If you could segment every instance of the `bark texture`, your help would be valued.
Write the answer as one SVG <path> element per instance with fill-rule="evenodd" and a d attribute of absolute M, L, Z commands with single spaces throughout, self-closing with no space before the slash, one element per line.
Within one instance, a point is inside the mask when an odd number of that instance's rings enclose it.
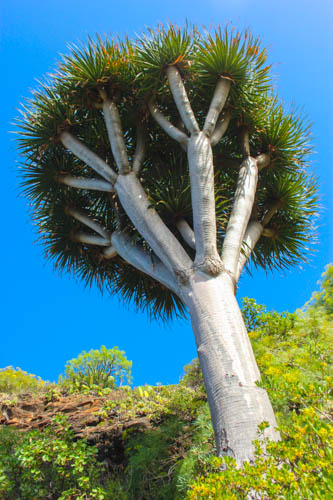
<path fill-rule="evenodd" d="M 239 307 L 235 298 L 232 281 L 227 273 L 223 273 L 219 276 L 214 278 L 197 271 L 192 277 L 188 287 L 183 289 L 184 300 L 188 307 L 195 336 L 200 363 L 203 373 L 214 430 L 218 456 L 226 455 L 234 457 L 240 465 L 245 461 L 252 461 L 254 450 L 252 441 L 257 438 L 257 427 L 263 421 L 267 421 L 271 425 L 265 432 L 267 437 L 276 440 L 280 437 L 275 430 L 276 422 L 270 401 L 265 390 L 255 384 L 260 378 L 259 372 Z"/>

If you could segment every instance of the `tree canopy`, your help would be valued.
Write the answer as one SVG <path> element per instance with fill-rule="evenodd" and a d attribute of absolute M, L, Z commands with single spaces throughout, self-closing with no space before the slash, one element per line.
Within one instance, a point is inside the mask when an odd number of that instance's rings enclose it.
<path fill-rule="evenodd" d="M 58 269 L 69 271 L 90 285 L 94 282 L 101 288 L 121 295 L 124 301 L 134 301 L 138 307 L 147 309 L 152 315 L 167 318 L 184 312 L 184 306 L 176 294 L 146 274 L 133 268 L 119 256 L 107 260 L 100 247 L 81 236 L 88 228 L 72 215 L 78 207 L 111 233 L 120 225 L 130 236 L 132 242 L 151 252 L 150 248 L 121 207 L 110 182 L 97 178 L 89 166 L 89 160 L 78 160 L 60 141 L 60 134 L 69 131 L 115 171 L 115 159 L 110 147 L 107 127 L 102 117 L 103 94 L 117 104 L 128 157 L 123 159 L 123 170 L 129 169 L 128 159 L 136 169 L 136 161 L 141 161 L 140 181 L 150 203 L 176 238 L 180 238 L 176 223 L 181 219 L 193 225 L 190 183 L 186 155 L 180 146 L 186 135 L 167 81 L 167 69 L 175 66 L 181 76 L 198 123 L 202 127 L 216 87 L 222 81 L 230 86 L 229 96 L 211 141 L 214 146 L 215 193 L 218 247 L 221 251 L 232 206 L 235 187 L 244 152 L 243 136 L 247 135 L 251 155 L 269 163 L 260 173 L 253 212 L 265 228 L 249 259 L 253 265 L 267 270 L 280 269 L 305 261 L 309 244 L 314 239 L 314 219 L 317 208 L 316 181 L 308 170 L 308 156 L 311 150 L 309 139 L 309 123 L 296 111 L 285 107 L 276 96 L 270 66 L 267 62 L 267 52 L 251 33 L 219 28 L 212 32 L 200 31 L 195 27 L 161 26 L 132 40 L 122 40 L 111 37 L 90 39 L 86 45 L 71 47 L 69 54 L 64 56 L 54 74 L 49 76 L 24 107 L 20 127 L 20 149 L 25 157 L 22 169 L 24 191 L 31 202 L 33 215 L 48 256 Z M 91 189 L 72 189 L 73 184 L 79 187 L 82 180 L 90 181 Z M 189 256 L 194 257 L 194 251 L 189 244 L 182 242 Z M 176 141 L 171 139 L 158 124 L 162 121 Z"/>

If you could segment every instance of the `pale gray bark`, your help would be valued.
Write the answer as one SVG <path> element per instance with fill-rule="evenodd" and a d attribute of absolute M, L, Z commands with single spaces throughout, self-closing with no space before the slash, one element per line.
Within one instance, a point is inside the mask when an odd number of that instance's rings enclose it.
<path fill-rule="evenodd" d="M 142 124 L 137 127 L 137 131 L 136 148 L 135 153 L 133 161 L 132 169 L 135 174 L 138 174 L 142 165 L 144 157 L 145 151 L 145 136 Z"/>
<path fill-rule="evenodd" d="M 210 107 L 205 120 L 203 131 L 210 137 L 213 133 L 219 116 L 224 106 L 230 90 L 231 83 L 230 79 L 226 79 L 222 77 L 218 80 L 215 90 L 211 103 Z"/>
<path fill-rule="evenodd" d="M 168 79 L 169 84 L 176 106 L 184 124 L 188 131 L 192 134 L 200 131 L 191 106 L 184 86 L 182 78 L 178 70 L 175 66 L 168 66 L 166 72 Z"/>
<path fill-rule="evenodd" d="M 151 114 L 155 120 L 166 133 L 173 139 L 180 144 L 185 151 L 187 150 L 188 139 L 189 140 L 187 135 L 172 124 L 158 109 L 156 102 L 150 100 L 149 105 L 149 109 Z"/>
<path fill-rule="evenodd" d="M 196 250 L 195 265 L 208 273 L 216 275 L 222 270 L 222 263 L 217 251 L 216 240 L 216 219 L 215 208 L 214 175 L 212 149 L 209 139 L 204 132 L 199 132 L 190 137 L 188 149 L 188 156 L 190 176 L 193 217 L 193 228 L 195 236 Z"/>
<path fill-rule="evenodd" d="M 246 229 L 250 218 L 255 197 L 258 175 L 258 170 L 255 158 L 248 157 L 244 160 L 240 169 L 237 184 L 232 211 L 228 223 L 222 251 L 222 259 L 225 269 L 231 276 L 235 277 L 241 247 Z"/>
<path fill-rule="evenodd" d="M 263 421 L 268 421 L 270 426 L 265 435 L 277 441 L 279 434 L 275 431 L 276 423 L 273 411 L 266 391 L 256 385 L 260 377 L 259 372 L 238 304 L 235 298 L 233 284 L 229 276 L 225 273 L 213 278 L 197 271 L 192 277 L 188 286 L 182 289 L 183 299 L 188 307 L 195 336 L 200 364 L 203 373 L 214 429 L 218 456 L 226 455 L 233 456 L 239 465 L 254 458 L 254 448 L 252 441 L 257 438 L 257 427 Z"/>
<path fill-rule="evenodd" d="M 89 166 L 109 182 L 113 183 L 117 180 L 117 175 L 106 162 L 105 162 L 96 154 L 91 151 L 80 141 L 68 132 L 62 132 L 60 139 L 63 145 L 73 153 L 77 157 Z"/>
<path fill-rule="evenodd" d="M 104 120 L 105 120 L 112 152 L 116 163 L 120 173 L 123 174 L 127 174 L 130 170 L 124 137 L 121 124 L 119 113 L 116 105 L 113 101 L 106 99 L 103 103 Z"/>
<path fill-rule="evenodd" d="M 106 239 L 110 241 L 110 237 L 111 237 L 110 233 L 97 222 L 92 219 L 89 217 L 83 212 L 77 209 L 71 208 L 67 208 L 66 211 L 69 214 L 74 218 L 88 227 L 96 232 L 101 236 Z"/>
<path fill-rule="evenodd" d="M 261 154 L 256 157 L 256 159 L 259 172 L 260 171 L 264 168 L 268 166 L 270 163 L 271 159 L 270 155 L 266 154 Z"/>
<path fill-rule="evenodd" d="M 116 192 L 125 211 L 141 235 L 164 264 L 174 273 L 179 276 L 187 274 L 193 263 L 177 239 L 166 226 L 155 210 L 150 208 L 150 204 L 144 191 L 140 183 L 133 172 L 125 176 L 120 175 L 115 185 Z"/>
<path fill-rule="evenodd" d="M 179 288 L 176 280 L 172 273 L 167 268 L 157 257 L 147 252 L 141 247 L 133 242 L 129 236 L 121 232 L 117 231 L 112 234 L 111 242 L 114 248 L 121 257 L 132 266 L 155 279 L 177 294 L 179 294 Z"/>
<path fill-rule="evenodd" d="M 249 224 L 244 237 L 243 246 L 239 258 L 236 271 L 235 278 L 236 284 L 238 281 L 244 266 L 248 260 L 252 252 L 260 238 L 264 229 L 262 224 L 257 221 L 251 221 Z"/>
<path fill-rule="evenodd" d="M 115 257 L 118 253 L 114 246 L 111 245 L 103 249 L 102 253 L 104 258 L 107 259 L 111 259 Z"/>
<path fill-rule="evenodd" d="M 183 239 L 191 248 L 195 249 L 195 238 L 194 233 L 192 229 L 185 219 L 182 218 L 177 220 L 176 225 L 177 228 L 181 235 Z"/>
<path fill-rule="evenodd" d="M 272 233 L 268 233 L 264 226 L 268 224 L 276 212 L 281 208 L 282 204 L 279 200 L 271 208 L 267 210 L 261 222 L 257 221 L 250 221 L 245 234 L 243 243 L 243 247 L 239 257 L 235 278 L 237 284 L 243 268 L 250 256 L 261 236 L 272 236 Z"/>
<path fill-rule="evenodd" d="M 250 150 L 249 135 L 249 131 L 247 126 L 241 126 L 239 130 L 240 145 L 244 159 L 250 157 Z"/>
<path fill-rule="evenodd" d="M 215 129 L 211 137 L 210 141 L 212 146 L 214 146 L 218 143 L 225 133 L 229 125 L 231 117 L 231 115 L 230 111 L 226 111 L 220 120 L 217 124 Z"/>
<path fill-rule="evenodd" d="M 79 189 L 92 190 L 106 192 L 113 192 L 114 190 L 113 186 L 111 183 L 97 179 L 89 179 L 82 177 L 76 177 L 69 175 L 58 175 L 58 181 L 68 186 L 73 187 Z"/>
<path fill-rule="evenodd" d="M 110 239 L 99 236 L 88 234 L 81 232 L 77 232 L 72 237 L 74 241 L 80 242 L 89 245 L 94 245 L 99 246 L 106 247 L 110 246 Z"/>

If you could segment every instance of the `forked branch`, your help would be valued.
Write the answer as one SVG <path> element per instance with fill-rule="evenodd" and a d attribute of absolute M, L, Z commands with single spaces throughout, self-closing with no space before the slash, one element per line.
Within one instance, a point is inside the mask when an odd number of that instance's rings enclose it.
<path fill-rule="evenodd" d="M 125 176 L 119 176 L 115 188 L 122 206 L 135 227 L 159 258 L 175 275 L 187 272 L 191 268 L 193 263 L 178 240 L 167 227 L 150 203 L 144 190 L 136 175 L 133 172 Z"/>
<path fill-rule="evenodd" d="M 188 141 L 189 139 L 187 135 L 172 124 L 158 109 L 156 102 L 151 100 L 148 104 L 149 108 L 151 114 L 155 120 L 166 133 L 168 135 L 177 142 L 178 142 L 185 151 L 187 150 Z"/>
<path fill-rule="evenodd" d="M 190 139 L 172 125 L 158 111 L 155 105 L 151 104 L 150 109 L 153 116 L 168 134 L 180 143 L 186 136 L 187 153 L 189 165 L 193 216 L 193 225 L 196 253 L 195 266 L 202 271 L 212 275 L 218 275 L 222 270 L 222 263 L 217 250 L 216 220 L 215 205 L 214 174 L 212 148 L 210 136 L 213 132 L 219 115 L 223 108 L 230 86 L 230 82 L 226 80 L 220 80 L 217 85 L 207 117 L 204 131 L 200 131 L 187 95 L 181 75 L 175 66 L 169 66 L 166 71 L 170 88 L 181 119 L 190 134 Z M 214 137 L 214 141 L 218 141 L 226 129 L 231 116 L 226 114 Z"/>
<path fill-rule="evenodd" d="M 137 269 L 152 277 L 177 294 L 179 294 L 179 288 L 175 277 L 159 259 L 154 255 L 149 253 L 137 244 L 133 243 L 130 237 L 123 232 L 117 231 L 112 236 L 112 245 L 121 257 L 127 262 Z"/>
<path fill-rule="evenodd" d="M 66 131 L 61 136 L 62 143 L 75 155 L 93 168 L 107 179 L 113 181 L 115 190 L 126 213 L 138 231 L 169 270 L 176 276 L 186 276 L 193 264 L 191 260 L 177 239 L 167 227 L 157 213 L 151 206 L 135 172 L 127 171 L 128 159 L 124 139 L 119 136 L 121 130 L 119 114 L 113 103 L 105 98 L 104 105 L 108 130 L 111 136 L 110 141 L 113 154 L 120 172 L 119 176 L 102 160 L 96 154 L 91 152 L 87 147 Z M 88 244 L 93 241 L 97 244 L 107 246 L 105 241 L 89 235 L 80 235 L 81 240 Z M 142 142 L 138 147 L 137 161 L 139 165 L 143 152 Z M 115 131 L 115 137 L 111 134 Z"/>

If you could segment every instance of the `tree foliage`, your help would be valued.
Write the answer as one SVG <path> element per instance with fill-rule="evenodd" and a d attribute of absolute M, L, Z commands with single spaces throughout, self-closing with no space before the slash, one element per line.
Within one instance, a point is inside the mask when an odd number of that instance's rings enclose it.
<path fill-rule="evenodd" d="M 59 139 L 63 131 L 69 131 L 115 170 L 115 164 L 101 110 L 103 95 L 107 95 L 118 108 L 129 160 L 133 160 L 141 135 L 145 137 L 146 151 L 140 174 L 140 181 L 151 204 L 178 239 L 177 222 L 181 217 L 193 225 L 189 177 L 186 156 L 177 143 L 169 138 L 151 117 L 149 109 L 153 101 L 172 124 L 179 124 L 179 116 L 167 82 L 166 68 L 175 67 L 180 73 L 198 122 L 202 126 L 216 86 L 222 77 L 232 83 L 222 119 L 230 119 L 227 131 L 214 147 L 215 185 L 218 249 L 222 247 L 239 169 L 243 156 L 239 138 L 243 130 L 249 131 L 251 155 L 269 154 L 270 164 L 260 173 L 256 199 L 256 218 L 262 222 L 270 213 L 270 220 L 251 257 L 253 265 L 267 269 L 282 268 L 305 261 L 308 247 L 313 238 L 317 205 L 315 180 L 308 171 L 309 125 L 299 113 L 285 107 L 276 97 L 266 53 L 259 39 L 247 31 L 240 33 L 230 29 L 201 32 L 195 27 L 160 26 L 132 40 L 98 37 L 81 46 L 72 46 L 68 55 L 64 56 L 55 72 L 26 103 L 20 122 L 20 149 L 25 157 L 22 167 L 23 189 L 31 204 L 34 218 L 48 257 L 58 269 L 70 271 L 90 286 L 94 281 L 101 288 L 120 295 L 125 302 L 132 301 L 155 316 L 165 318 L 184 313 L 184 307 L 177 295 L 144 273 L 135 269 L 118 256 L 110 260 L 104 259 L 99 246 L 77 241 L 76 235 L 87 228 L 71 215 L 71 208 L 78 207 L 112 234 L 119 222 L 135 243 L 151 253 L 150 248 L 120 206 L 115 194 L 84 189 L 75 190 L 60 182 L 66 175 L 88 180 L 96 177 L 88 166 L 65 149 Z M 182 242 L 191 258 L 194 251 Z"/>

